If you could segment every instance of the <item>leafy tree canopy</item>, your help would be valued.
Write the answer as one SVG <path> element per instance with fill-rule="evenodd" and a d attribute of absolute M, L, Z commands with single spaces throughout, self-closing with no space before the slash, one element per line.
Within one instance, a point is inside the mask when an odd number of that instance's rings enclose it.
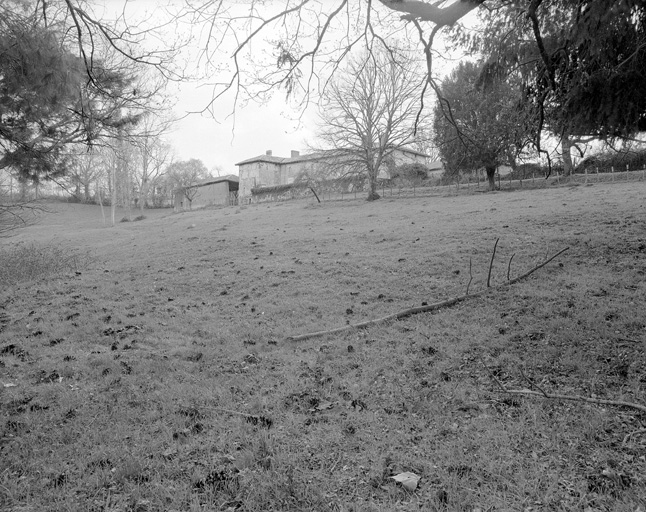
<path fill-rule="evenodd" d="M 187 188 L 192 187 L 197 184 L 202 180 L 209 177 L 209 172 L 204 163 L 199 159 L 190 159 L 190 160 L 174 162 L 169 165 L 166 169 L 166 174 L 173 183 L 176 188 Z"/>
<path fill-rule="evenodd" d="M 646 130 L 646 90 L 643 86 L 646 79 L 646 6 L 642 0 L 618 0 L 611 2 L 599 0 L 516 0 L 508 2 L 485 2 L 491 8 L 479 10 L 483 31 L 460 31 L 460 42 L 470 51 L 486 56 L 488 64 L 484 71 L 483 79 L 513 70 L 522 73 L 526 97 L 537 106 L 540 117 L 536 120 L 559 136 L 591 135 L 603 138 L 630 137 L 637 132 Z"/>
<path fill-rule="evenodd" d="M 435 140 L 448 173 L 453 174 L 463 171 L 472 171 L 482 168 L 486 169 L 490 187 L 494 187 L 493 177 L 497 167 L 506 164 L 514 164 L 517 156 L 528 143 L 533 133 L 526 108 L 522 103 L 518 88 L 509 81 L 499 79 L 491 80 L 486 86 L 480 82 L 483 67 L 471 62 L 462 62 L 440 86 L 440 95 L 435 108 L 434 126 Z"/>

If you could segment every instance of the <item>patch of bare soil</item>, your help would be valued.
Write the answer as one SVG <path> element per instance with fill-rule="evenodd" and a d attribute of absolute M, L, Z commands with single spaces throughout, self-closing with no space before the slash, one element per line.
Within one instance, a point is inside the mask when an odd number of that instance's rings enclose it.
<path fill-rule="evenodd" d="M 19 283 L 0 292 L 0 504 L 10 510 L 328 510 L 341 511 L 444 510 L 634 510 L 646 508 L 646 415 L 638 409 L 608 404 L 507 394 L 500 387 L 646 405 L 646 186 L 645 182 L 465 196 L 318 203 L 298 202 L 149 215 L 142 221 L 102 227 L 100 210 L 74 204 L 2 244 L 62 244 L 70 251 L 91 252 L 93 262 L 86 268 Z M 368 328 L 296 342 L 286 340 L 289 336 L 342 327 L 454 296 L 485 288 L 495 239 L 500 239 L 490 277 L 494 286 L 515 277 L 566 246 L 568 251 L 523 281 L 443 309 Z"/>

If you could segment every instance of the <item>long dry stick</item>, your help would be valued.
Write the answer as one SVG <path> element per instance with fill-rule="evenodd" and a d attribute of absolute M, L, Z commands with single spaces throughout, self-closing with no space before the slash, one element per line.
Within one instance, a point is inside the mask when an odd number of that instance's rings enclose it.
<path fill-rule="evenodd" d="M 584 402 L 630 408 L 646 412 L 646 406 L 630 402 L 610 400 L 587 397 L 576 395 L 567 395 L 548 393 L 539 387 L 540 392 L 524 389 L 508 389 L 491 371 L 481 358 L 482 365 L 483 364 L 491 377 L 503 392 L 509 394 L 523 395 L 540 397 L 548 399 L 556 399 L 574 401 L 580 401 Z M 532 384 L 536 384 L 529 381 Z"/>
<path fill-rule="evenodd" d="M 347 325 L 342 327 L 287 337 L 286 341 L 300 341 L 321 336 L 339 333 L 355 329 L 363 329 L 392 320 L 399 319 L 421 313 L 433 311 L 452 306 L 468 298 L 472 298 L 480 296 L 487 292 L 488 287 L 472 294 L 466 294 L 439 302 L 423 306 L 409 308 L 387 316 L 372 320 L 365 321 L 360 323 Z M 548 259 L 521 275 L 500 285 L 494 287 L 494 289 L 511 285 L 527 277 L 537 270 L 541 268 L 558 256 L 570 248 L 566 247 Z"/>
<path fill-rule="evenodd" d="M 505 393 L 544 397 L 542 398 L 576 401 L 582 401 L 591 403 L 618 406 L 636 409 L 646 413 L 646 406 L 644 405 L 628 402 L 593 398 L 575 395 L 565 395 L 548 393 L 546 394 L 529 390 L 505 389 Z"/>

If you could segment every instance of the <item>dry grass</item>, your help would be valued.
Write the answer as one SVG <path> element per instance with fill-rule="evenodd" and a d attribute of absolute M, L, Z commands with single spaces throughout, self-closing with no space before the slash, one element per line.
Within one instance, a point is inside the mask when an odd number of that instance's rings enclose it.
<path fill-rule="evenodd" d="M 6 249 L 0 249 L 0 286 L 7 287 L 21 282 L 44 278 L 55 275 L 78 272 L 91 264 L 91 257 L 86 253 L 82 253 L 77 250 L 54 244 L 21 243 Z"/>
<path fill-rule="evenodd" d="M 646 403 L 646 283 L 645 184 L 634 183 L 467 196 L 318 204 L 299 202 L 170 214 L 146 211 L 146 220 L 103 229 L 96 209 L 77 205 L 19 233 L 11 242 L 45 246 L 54 240 L 70 254 L 90 253 L 94 260 L 87 268 L 14 284 L 0 290 L 0 501 L 0 508 L 11 510 L 169 511 L 200 510 L 257 511 L 280 510 L 389 511 L 400 510 L 636 510 L 645 508 L 646 440 L 644 415 L 635 410 L 503 395 L 489 373 L 511 388 L 528 387 L 523 374 L 547 391 Z M 435 313 L 419 315 L 370 329 L 296 343 L 285 341 L 286 336 L 342 326 L 465 292 L 470 257 L 473 263 L 472 291 L 484 287 L 493 242 L 500 236 L 492 283 L 506 281 L 507 263 L 513 253 L 512 278 L 565 245 L 571 250 L 523 282 Z M 407 470 L 422 476 L 418 490 L 409 493 L 388 477 Z"/>

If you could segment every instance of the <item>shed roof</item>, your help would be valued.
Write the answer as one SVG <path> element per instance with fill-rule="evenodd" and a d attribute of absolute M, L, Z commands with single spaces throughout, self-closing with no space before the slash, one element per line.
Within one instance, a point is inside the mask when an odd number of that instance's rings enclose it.
<path fill-rule="evenodd" d="M 408 153 L 428 158 L 428 155 L 424 153 L 410 148 L 404 147 L 399 147 L 395 149 L 398 150 L 402 152 Z"/>
<path fill-rule="evenodd" d="M 235 175 L 224 175 L 226 176 L 213 177 L 207 178 L 197 183 L 195 186 L 204 186 L 210 184 L 222 182 L 226 181 L 235 183 L 239 183 L 239 177 Z"/>

